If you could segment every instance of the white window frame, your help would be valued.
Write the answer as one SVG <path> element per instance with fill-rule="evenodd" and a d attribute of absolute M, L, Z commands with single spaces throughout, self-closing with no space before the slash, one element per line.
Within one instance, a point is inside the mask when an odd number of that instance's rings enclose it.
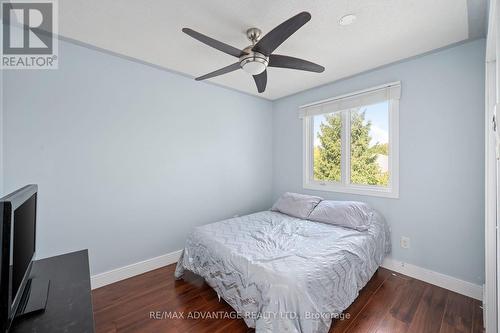
<path fill-rule="evenodd" d="M 300 107 L 300 116 L 303 120 L 303 188 L 307 189 L 355 194 L 391 198 L 399 198 L 399 112 L 400 82 L 393 82 L 387 84 L 309 104 Z M 307 115 L 307 109 L 319 108 L 323 105 L 358 96 L 363 96 L 384 89 L 388 90 L 392 88 L 397 88 L 398 93 L 385 99 L 390 103 L 388 109 L 389 115 L 389 154 L 388 158 L 389 176 L 390 174 L 388 187 L 382 186 L 354 184 L 350 184 L 350 115 L 349 110 L 353 108 L 336 111 L 342 113 L 342 121 L 343 125 L 341 134 L 342 138 L 341 181 L 339 182 L 314 180 L 313 173 L 313 150 L 314 138 L 313 119 L 316 114 L 325 114 L 316 112 L 314 115 Z"/>

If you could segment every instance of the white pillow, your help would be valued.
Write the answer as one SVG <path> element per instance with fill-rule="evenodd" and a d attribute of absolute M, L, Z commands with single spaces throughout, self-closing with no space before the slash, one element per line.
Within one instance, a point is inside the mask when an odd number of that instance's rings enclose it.
<path fill-rule="evenodd" d="M 271 210 L 280 212 L 285 214 L 303 219 L 307 219 L 309 215 L 322 199 L 319 197 L 300 194 L 287 192 L 280 197 L 272 207 Z"/>
<path fill-rule="evenodd" d="M 367 205 L 365 203 L 353 201 L 340 201 L 322 200 L 315 208 L 308 217 L 309 220 L 321 222 L 353 229 L 360 231 L 366 231 L 370 225 L 373 212 L 371 208 Z"/>

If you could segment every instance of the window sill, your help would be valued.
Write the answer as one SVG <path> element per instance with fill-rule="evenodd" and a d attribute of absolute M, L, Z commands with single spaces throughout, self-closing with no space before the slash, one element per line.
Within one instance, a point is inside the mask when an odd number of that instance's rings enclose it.
<path fill-rule="evenodd" d="M 308 182 L 303 184 L 304 189 L 318 190 L 320 191 L 335 192 L 353 194 L 371 196 L 388 198 L 399 199 L 399 194 L 397 190 L 392 188 L 384 188 L 367 186 L 359 185 L 351 185 L 347 186 L 339 184 L 328 183 L 312 182 Z"/>

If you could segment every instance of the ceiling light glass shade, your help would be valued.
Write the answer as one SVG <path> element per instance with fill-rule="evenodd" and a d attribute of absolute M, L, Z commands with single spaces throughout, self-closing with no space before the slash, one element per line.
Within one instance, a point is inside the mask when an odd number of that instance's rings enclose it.
<path fill-rule="evenodd" d="M 252 48 L 254 46 L 250 46 L 242 50 L 245 54 L 240 57 L 240 65 L 243 70 L 248 73 L 252 75 L 257 75 L 265 71 L 268 65 L 268 57 L 261 53 L 253 51 Z"/>
<path fill-rule="evenodd" d="M 256 75 L 262 73 L 266 68 L 266 64 L 258 61 L 250 61 L 245 63 L 242 66 L 243 70 L 252 75 Z"/>

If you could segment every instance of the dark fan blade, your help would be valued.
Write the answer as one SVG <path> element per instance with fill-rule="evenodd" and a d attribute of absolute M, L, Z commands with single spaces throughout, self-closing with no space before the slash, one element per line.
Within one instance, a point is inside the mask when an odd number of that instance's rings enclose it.
<path fill-rule="evenodd" d="M 197 81 L 206 79 L 224 74 L 234 71 L 241 68 L 240 63 L 238 62 L 220 69 L 207 74 L 197 78 L 194 80 L 198 80 Z"/>
<path fill-rule="evenodd" d="M 280 45 L 288 38 L 312 18 L 309 12 L 302 12 L 284 22 L 272 30 L 259 40 L 256 45 L 251 49 L 254 51 L 259 52 L 267 56 L 268 56 Z"/>
<path fill-rule="evenodd" d="M 257 75 L 253 75 L 255 82 L 256 83 L 258 92 L 261 93 L 265 91 L 267 82 L 267 72 L 265 69 L 263 72 Z"/>
<path fill-rule="evenodd" d="M 203 43 L 223 52 L 236 57 L 240 57 L 242 55 L 246 53 L 236 48 L 214 39 L 204 35 L 189 28 L 183 28 L 182 31 L 192 37 L 198 40 Z"/>
<path fill-rule="evenodd" d="M 314 72 L 321 73 L 326 69 L 324 67 L 319 65 L 302 59 L 287 56 L 272 54 L 269 57 L 269 67 L 277 67 L 294 69 Z"/>

